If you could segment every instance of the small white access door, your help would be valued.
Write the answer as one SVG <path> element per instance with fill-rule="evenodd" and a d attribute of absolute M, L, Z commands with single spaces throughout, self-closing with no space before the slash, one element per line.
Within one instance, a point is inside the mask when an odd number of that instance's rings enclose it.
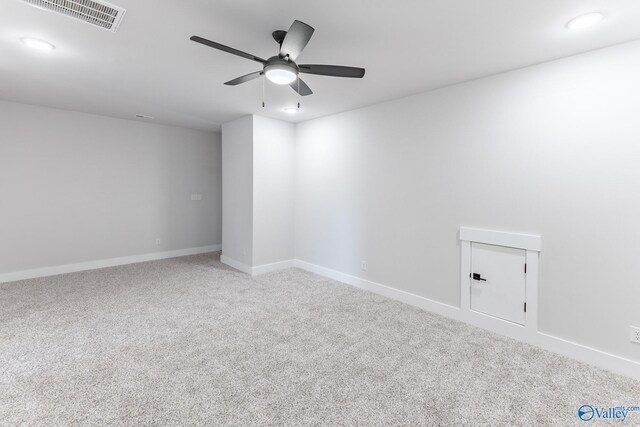
<path fill-rule="evenodd" d="M 526 250 L 476 243 L 471 243 L 471 306 L 472 310 L 519 324 L 524 326 L 526 315 Z"/>

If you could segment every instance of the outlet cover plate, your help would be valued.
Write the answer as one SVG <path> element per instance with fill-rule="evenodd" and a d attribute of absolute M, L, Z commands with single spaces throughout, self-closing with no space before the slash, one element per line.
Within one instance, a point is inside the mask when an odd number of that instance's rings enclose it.
<path fill-rule="evenodd" d="M 631 342 L 638 344 L 640 344 L 640 328 L 638 327 L 631 326 L 630 329 L 630 338 Z"/>

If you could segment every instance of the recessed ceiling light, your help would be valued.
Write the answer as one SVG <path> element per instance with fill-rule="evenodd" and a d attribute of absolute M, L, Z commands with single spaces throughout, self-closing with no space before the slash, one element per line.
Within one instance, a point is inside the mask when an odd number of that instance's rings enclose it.
<path fill-rule="evenodd" d="M 592 12 L 577 17 L 568 22 L 567 27 L 572 30 L 578 30 L 587 28 L 596 24 L 600 22 L 605 18 L 605 14 L 600 12 Z"/>
<path fill-rule="evenodd" d="M 21 39 L 22 43 L 31 48 L 43 51 L 53 51 L 56 47 L 52 44 L 43 40 L 27 37 Z"/>
<path fill-rule="evenodd" d="M 298 112 L 298 108 L 294 107 L 288 107 L 284 109 L 285 112 L 289 114 L 296 114 Z"/>

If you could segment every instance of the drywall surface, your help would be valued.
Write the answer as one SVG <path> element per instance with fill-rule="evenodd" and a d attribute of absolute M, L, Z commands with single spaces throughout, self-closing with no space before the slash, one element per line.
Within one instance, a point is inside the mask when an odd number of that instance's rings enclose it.
<path fill-rule="evenodd" d="M 253 266 L 253 116 L 248 115 L 222 125 L 222 162 L 223 202 L 222 235 L 223 255 L 249 266 Z"/>
<path fill-rule="evenodd" d="M 637 104 L 640 97 L 640 42 L 635 42 L 299 124 L 296 129 L 295 258 L 453 305 L 459 305 L 460 248 L 457 235 L 460 225 L 543 235 L 544 241 L 540 262 L 539 317 L 541 331 L 639 362 L 640 346 L 629 342 L 629 325 L 640 326 L 640 221 L 640 123 Z M 363 259 L 368 262 L 367 271 L 360 270 Z"/>
<path fill-rule="evenodd" d="M 294 256 L 294 174 L 295 126 L 290 123 L 258 116 L 254 116 L 253 177 L 254 198 L 253 203 L 254 216 L 253 221 L 253 265 L 257 266 L 292 260 Z"/>
<path fill-rule="evenodd" d="M 30 269 L 218 244 L 221 238 L 221 134 L 144 123 L 14 103 L 0 102 L 0 274 Z M 191 194 L 202 194 L 202 201 L 191 201 Z"/>
<path fill-rule="evenodd" d="M 242 264 L 247 268 L 256 267 L 292 260 L 294 256 L 294 189 L 295 125 L 281 121 L 253 115 L 249 115 L 222 125 L 223 189 L 223 253 L 226 258 Z"/>

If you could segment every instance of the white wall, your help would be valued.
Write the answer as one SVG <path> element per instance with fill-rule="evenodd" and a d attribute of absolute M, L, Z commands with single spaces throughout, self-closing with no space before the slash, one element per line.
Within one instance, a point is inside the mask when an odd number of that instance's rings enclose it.
<path fill-rule="evenodd" d="M 638 118 L 640 91 L 640 41 L 303 123 L 297 126 L 296 169 L 296 258 L 453 305 L 459 305 L 459 244 L 456 236 L 460 225 L 537 234 L 544 236 L 540 276 L 540 329 L 544 332 L 640 362 L 640 346 L 629 343 L 629 324 L 640 326 L 640 122 Z M 360 260 L 369 262 L 368 272 L 360 271 Z"/>
<path fill-rule="evenodd" d="M 210 133 L 20 104 L 0 102 L 0 274 L 30 269 L 218 244 L 221 238 L 221 143 L 219 134 Z M 195 193 L 203 195 L 203 201 L 193 202 L 190 196 Z M 162 244 L 156 245 L 155 238 L 160 236 Z"/>
<path fill-rule="evenodd" d="M 254 140 L 253 159 L 254 163 L 253 176 L 254 198 L 253 204 L 254 214 L 253 227 L 254 239 L 254 267 L 294 259 L 294 171 L 295 125 L 277 120 L 254 116 Z"/>
<path fill-rule="evenodd" d="M 294 175 L 295 125 L 277 120 L 250 115 L 222 125 L 223 150 L 223 261 L 246 272 L 254 272 L 252 268 L 285 261 L 292 261 L 294 254 Z"/>
<path fill-rule="evenodd" d="M 222 237 L 223 255 L 248 266 L 253 266 L 253 116 L 246 116 L 222 125 L 222 142 L 223 224 Z"/>

